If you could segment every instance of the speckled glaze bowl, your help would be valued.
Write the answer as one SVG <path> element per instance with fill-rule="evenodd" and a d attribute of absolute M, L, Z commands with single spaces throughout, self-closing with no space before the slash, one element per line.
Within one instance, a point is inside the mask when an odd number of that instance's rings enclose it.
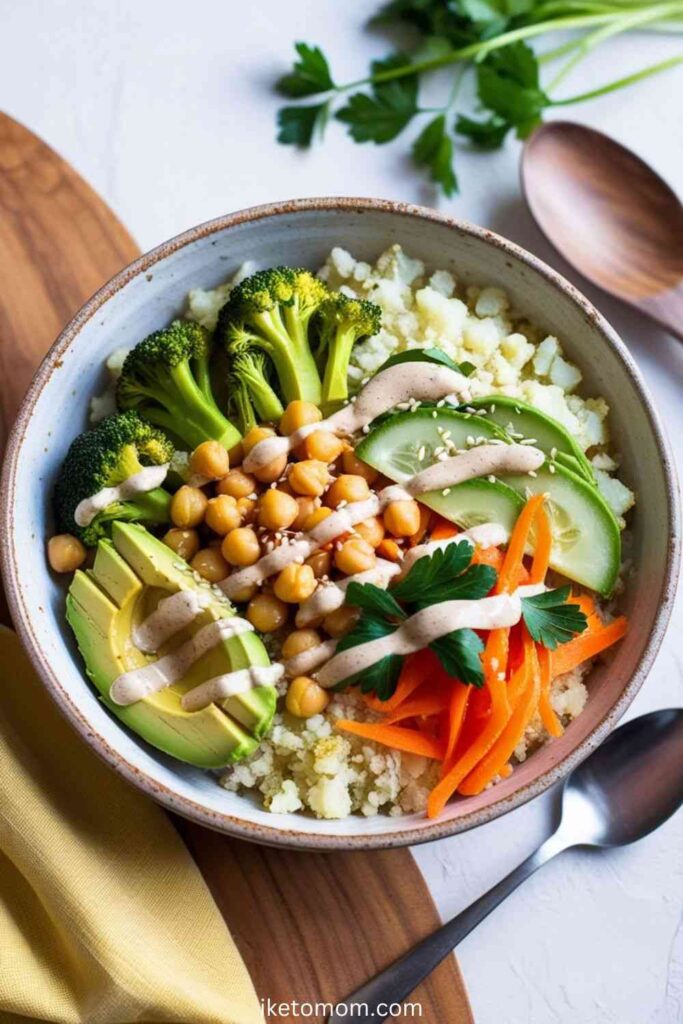
<path fill-rule="evenodd" d="M 123 270 L 87 303 L 62 332 L 34 378 L 9 442 L 2 482 L 2 556 L 5 585 L 16 628 L 48 690 L 84 740 L 120 774 L 171 810 L 212 828 L 250 840 L 295 848 L 336 849 L 378 848 L 422 842 L 466 830 L 509 811 L 561 779 L 608 734 L 642 685 L 660 644 L 669 616 L 678 572 L 680 527 L 677 484 L 669 449 L 651 399 L 625 347 L 605 320 L 573 286 L 532 255 L 493 233 L 422 208 L 369 199 L 313 199 L 250 209 L 201 225 L 161 245 Z M 320 821 L 301 815 L 270 815 L 248 797 L 225 792 L 211 775 L 183 765 L 149 747 L 107 713 L 88 683 L 64 618 L 64 592 L 46 568 L 43 539 L 51 533 L 50 491 L 60 462 L 72 438 L 85 427 L 89 397 L 103 386 L 103 361 L 114 348 L 132 343 L 180 314 L 190 287 L 212 287 L 229 277 L 246 258 L 265 266 L 280 262 L 319 267 L 332 245 L 340 245 L 369 261 L 395 241 L 433 267 L 450 269 L 460 281 L 498 284 L 507 290 L 533 323 L 560 337 L 569 357 L 582 368 L 586 393 L 605 396 L 611 407 L 610 424 L 616 450 L 622 455 L 622 476 L 641 498 L 632 519 L 631 558 L 635 569 L 628 582 L 622 605 L 631 616 L 631 630 L 608 663 L 591 673 L 587 708 L 562 736 L 534 754 L 505 781 L 476 797 L 456 800 L 436 822 L 422 816 L 351 818 L 340 821 Z"/>

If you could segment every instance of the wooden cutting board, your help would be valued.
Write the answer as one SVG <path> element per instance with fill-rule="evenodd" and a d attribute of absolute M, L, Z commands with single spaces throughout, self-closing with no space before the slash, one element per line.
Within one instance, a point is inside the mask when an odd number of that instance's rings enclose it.
<path fill-rule="evenodd" d="M 185 821 L 176 822 L 240 948 L 260 996 L 275 1002 L 293 1000 L 323 1002 L 339 1000 L 439 924 L 439 918 L 421 875 L 408 850 L 322 854 L 279 851 L 231 839 Z M 0 428 L 5 439 L 35 369 L 63 325 L 95 290 L 139 253 L 135 242 L 100 198 L 55 152 L 22 126 L 0 112 Z M 420 1001 L 424 1024 L 472 1024 L 473 1020 L 456 960 L 450 957 L 410 999 Z M 307 1020 L 323 1022 L 321 1016 L 306 1016 Z"/>

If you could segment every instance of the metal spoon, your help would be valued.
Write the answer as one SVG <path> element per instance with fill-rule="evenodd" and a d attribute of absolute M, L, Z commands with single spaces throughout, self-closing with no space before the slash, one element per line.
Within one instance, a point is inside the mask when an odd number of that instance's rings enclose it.
<path fill-rule="evenodd" d="M 570 122 L 552 121 L 537 129 L 525 144 L 521 168 L 522 188 L 533 217 L 550 242 L 580 272 L 595 284 L 645 313 L 683 341 L 683 205 L 666 183 L 638 156 L 601 132 Z"/>
<path fill-rule="evenodd" d="M 667 820 L 683 802 L 683 708 L 651 712 L 620 727 L 570 775 L 563 788 L 561 820 L 558 829 L 537 850 L 487 893 L 338 1005 L 327 1024 L 339 1024 L 347 1020 L 380 1022 L 388 1018 L 390 1005 L 399 1003 L 454 949 L 457 944 L 522 882 L 553 857 L 574 846 L 609 847 L 627 845 L 645 836 Z"/>

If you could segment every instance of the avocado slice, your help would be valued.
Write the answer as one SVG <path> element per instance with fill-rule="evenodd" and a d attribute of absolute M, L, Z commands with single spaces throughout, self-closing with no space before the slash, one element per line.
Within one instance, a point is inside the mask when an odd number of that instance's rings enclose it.
<path fill-rule="evenodd" d="M 269 665 L 269 659 L 260 639 L 252 632 L 227 638 L 196 661 L 181 681 L 126 707 L 117 705 L 108 697 L 111 684 L 123 672 L 143 666 L 156 658 L 138 650 L 132 640 L 133 628 L 153 611 L 161 598 L 181 590 L 201 590 L 208 596 L 207 605 L 191 625 L 175 635 L 158 653 L 165 654 L 188 638 L 192 632 L 211 621 L 235 615 L 233 607 L 219 590 L 198 578 L 181 558 L 142 527 L 135 524 L 115 522 L 111 540 L 100 540 L 92 570 L 76 572 L 67 597 L 67 615 L 90 677 L 108 709 L 150 744 L 183 761 L 204 768 L 221 767 L 250 755 L 270 726 L 278 698 L 274 686 L 260 687 L 195 712 L 186 712 L 180 704 L 183 694 L 210 677 L 253 665 Z"/>

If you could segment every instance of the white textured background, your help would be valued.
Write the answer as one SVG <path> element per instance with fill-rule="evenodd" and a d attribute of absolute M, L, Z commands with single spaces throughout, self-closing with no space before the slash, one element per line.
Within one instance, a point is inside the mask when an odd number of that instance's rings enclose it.
<path fill-rule="evenodd" d="M 334 125 L 325 147 L 306 155 L 274 144 L 272 81 L 289 61 L 294 37 L 321 43 L 329 53 L 339 81 L 362 76 L 369 56 L 383 52 L 383 40 L 361 29 L 375 0 L 250 0 L 0 0 L 0 105 L 41 135 L 78 169 L 115 209 L 144 249 L 200 221 L 255 203 L 306 195 L 371 195 L 434 204 L 437 198 L 409 168 L 402 139 L 390 147 L 352 146 Z M 568 853 L 530 880 L 459 948 L 459 955 L 478 1024 L 673 1024 L 683 1019 L 683 813 L 636 847 L 604 854 Z M 458 165 L 463 194 L 449 202 L 437 201 L 450 212 L 500 231 L 534 251 L 579 284 L 610 318 L 632 348 L 666 418 L 679 461 L 683 461 L 682 349 L 676 342 L 583 283 L 543 241 L 520 200 L 517 176 L 519 145 L 513 141 L 493 157 L 461 153 Z M 474 832 L 414 851 L 443 915 L 458 911 L 506 872 L 544 836 L 550 822 L 552 795 Z M 647 158 L 683 195 L 683 67 L 664 76 L 562 114 L 606 130 Z M 683 40 L 642 35 L 610 41 L 565 83 L 564 95 L 579 92 L 683 50 Z M 680 600 L 664 647 L 632 713 L 681 703 L 683 613 Z"/>

